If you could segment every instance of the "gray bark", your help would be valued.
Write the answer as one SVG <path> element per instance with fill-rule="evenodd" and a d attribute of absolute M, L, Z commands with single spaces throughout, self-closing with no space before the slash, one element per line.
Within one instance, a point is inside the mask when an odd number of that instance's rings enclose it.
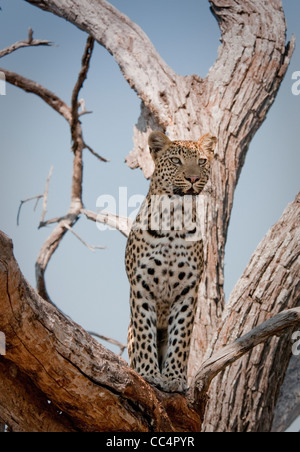
<path fill-rule="evenodd" d="M 244 273 L 235 288 L 222 318 L 222 326 L 216 335 L 212 344 L 211 353 L 254 328 L 258 324 L 268 319 L 273 315 L 287 309 L 300 306 L 300 283 L 299 279 L 300 261 L 300 192 L 294 202 L 287 207 L 282 217 L 270 230 L 258 247 Z M 203 426 L 204 431 L 270 431 L 278 396 L 292 353 L 291 337 L 293 330 L 288 330 L 282 339 L 275 338 L 256 348 L 243 359 L 229 368 L 220 376 L 215 379 L 210 390 L 211 401 L 207 409 Z M 289 232 L 285 230 L 288 225 Z"/>
<path fill-rule="evenodd" d="M 300 356 L 292 356 L 287 372 L 284 382 L 281 388 L 279 398 L 276 407 L 272 428 L 272 432 L 284 432 L 300 415 Z"/>

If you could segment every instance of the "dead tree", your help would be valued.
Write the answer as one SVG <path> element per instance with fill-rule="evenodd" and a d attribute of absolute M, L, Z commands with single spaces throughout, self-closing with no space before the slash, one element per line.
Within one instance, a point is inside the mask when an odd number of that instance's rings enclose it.
<path fill-rule="evenodd" d="M 142 168 L 146 177 L 151 177 L 153 165 L 146 146 L 147 136 L 151 130 L 163 130 L 172 138 L 195 139 L 208 130 L 218 137 L 218 148 L 212 171 L 211 186 L 202 198 L 201 218 L 205 249 L 206 271 L 200 286 L 198 309 L 193 336 L 190 363 L 190 389 L 186 396 L 165 394 L 150 386 L 128 367 L 124 361 L 97 343 L 81 328 L 40 297 L 25 281 L 13 256 L 12 244 L 6 236 L 0 234 L 0 330 L 6 332 L 8 348 L 7 356 L 1 359 L 0 419 L 15 431 L 34 430 L 75 431 L 271 431 L 278 396 L 292 354 L 291 335 L 300 326 L 299 242 L 299 194 L 258 247 L 226 306 L 224 302 L 223 277 L 224 252 L 234 193 L 250 143 L 273 103 L 293 53 L 294 39 L 286 45 L 286 24 L 280 0 L 213 0 L 209 3 L 221 29 L 222 41 L 218 58 L 205 79 L 195 76 L 182 77 L 173 72 L 160 57 L 147 37 L 139 27 L 105 0 L 26 0 L 32 4 L 65 18 L 88 33 L 114 56 L 128 82 L 141 99 L 141 115 L 135 128 L 134 147 L 127 160 L 129 166 Z M 77 203 L 77 215 L 83 213 L 93 221 L 97 215 L 86 211 Z M 21 390 L 23 407 L 14 403 Z M 298 405 L 293 407 L 293 417 L 300 413 L 299 398 Z M 126 235 L 129 226 L 124 219 L 122 230 Z M 64 234 L 68 229 L 65 224 L 58 223 Z M 71 129 L 74 134 L 77 129 L 74 122 Z M 114 222 L 115 218 L 107 217 L 106 221 Z"/>

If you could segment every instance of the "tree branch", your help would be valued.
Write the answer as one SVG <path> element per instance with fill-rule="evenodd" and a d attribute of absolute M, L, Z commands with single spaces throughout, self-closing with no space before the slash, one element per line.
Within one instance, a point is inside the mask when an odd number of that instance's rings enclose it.
<path fill-rule="evenodd" d="M 295 308 L 280 313 L 263 323 L 235 341 L 234 343 L 222 348 L 209 359 L 203 363 L 195 378 L 195 382 L 190 391 L 189 397 L 198 403 L 201 398 L 207 394 L 211 381 L 222 371 L 239 359 L 258 345 L 266 342 L 268 338 L 275 336 L 280 336 L 289 329 L 300 325 L 300 308 Z"/>
<path fill-rule="evenodd" d="M 51 179 L 53 171 L 53 165 L 50 169 L 47 179 L 45 188 L 43 196 L 43 209 L 40 221 L 40 225 L 41 224 L 44 222 L 47 211 L 48 199 L 48 195 L 50 179 Z"/>
<path fill-rule="evenodd" d="M 120 342 L 116 340 L 100 334 L 93 332 L 89 332 L 89 334 L 111 344 L 116 346 L 120 348 L 120 351 L 119 356 L 123 356 L 122 355 L 127 347 L 127 345 L 123 344 Z"/>
<path fill-rule="evenodd" d="M 70 123 L 71 119 L 71 111 L 67 104 L 60 99 L 60 98 L 50 91 L 39 84 L 18 74 L 12 72 L 2 68 L 0 68 L 0 71 L 4 73 L 7 82 L 19 88 L 20 88 L 26 92 L 34 94 L 38 96 L 50 106 L 58 113 L 62 116 Z"/>
<path fill-rule="evenodd" d="M 26 91 L 37 95 L 67 120 L 70 125 L 74 156 L 73 167 L 71 197 L 71 203 L 67 214 L 63 217 L 48 221 L 44 221 L 47 209 L 48 188 L 52 170 L 50 170 L 44 194 L 36 198 L 44 198 L 43 210 L 39 227 L 45 226 L 53 223 L 58 222 L 57 226 L 51 234 L 41 249 L 36 262 L 36 277 L 38 293 L 47 301 L 52 302 L 46 290 L 46 285 L 44 277 L 47 266 L 53 254 L 58 247 L 65 234 L 69 230 L 74 234 L 87 246 L 91 249 L 95 249 L 98 247 L 91 247 L 84 242 L 73 230 L 74 224 L 78 221 L 83 204 L 82 199 L 82 185 L 83 173 L 82 152 L 87 147 L 99 160 L 106 161 L 85 144 L 82 133 L 82 129 L 79 117 L 78 110 L 81 104 L 77 99 L 86 79 L 94 46 L 94 39 L 88 36 L 82 59 L 81 69 L 72 93 L 71 107 L 69 107 L 59 98 L 53 93 L 42 86 L 26 78 L 19 75 L 3 69 L 7 82 Z M 22 201 L 19 208 L 17 222 L 19 222 L 20 211 L 23 203 L 34 198 Z M 28 45 L 33 44 L 32 33 L 29 33 Z"/>
<path fill-rule="evenodd" d="M 78 120 L 78 108 L 81 104 L 78 99 L 79 94 L 87 77 L 90 65 L 90 61 L 93 53 L 94 45 L 95 40 L 90 35 L 87 40 L 85 50 L 84 48 L 84 53 L 82 57 L 82 64 L 80 73 L 79 73 L 77 81 L 73 89 L 71 102 L 72 114 L 74 118 Z"/>
<path fill-rule="evenodd" d="M 88 146 L 85 142 L 84 147 L 89 150 L 91 154 L 95 156 L 96 158 L 102 162 L 106 162 L 105 163 L 109 162 L 109 160 L 101 156 L 97 153 L 89 146 Z"/>
<path fill-rule="evenodd" d="M 300 286 L 299 282 L 300 260 L 300 192 L 294 202 L 287 206 L 282 216 L 275 225 L 271 228 L 254 253 L 248 266 L 232 293 L 221 320 L 221 328 L 217 331 L 208 351 L 206 359 L 222 348 L 282 311 L 300 307 Z M 279 393 L 290 359 L 292 351 L 291 344 L 291 330 L 287 330 L 286 334 L 280 339 L 273 339 L 262 344 L 245 357 L 225 370 L 221 375 L 215 378 L 208 394 L 214 403 L 210 403 L 206 412 L 203 427 L 203 431 L 255 431 L 271 431 L 273 416 Z M 227 413 L 222 409 L 226 405 Z M 215 412 L 219 413 L 216 420 Z M 247 403 L 242 402 L 247 399 Z"/>
<path fill-rule="evenodd" d="M 90 61 L 93 53 L 94 45 L 95 40 L 90 35 L 87 40 L 86 45 L 82 59 L 82 64 L 80 73 L 79 73 L 77 81 L 72 92 L 71 107 L 72 120 L 71 123 L 71 133 L 73 141 L 73 152 L 75 153 L 79 145 L 83 149 L 85 145 L 81 137 L 82 135 L 80 122 L 79 117 L 78 109 L 80 105 L 78 99 L 79 94 L 87 77 L 90 65 Z"/>
<path fill-rule="evenodd" d="M 117 216 L 113 214 L 105 212 L 105 213 L 101 212 L 97 214 L 91 211 L 83 209 L 80 211 L 90 220 L 99 223 L 105 224 L 112 228 L 119 230 L 125 237 L 128 237 L 133 223 L 129 218 L 125 217 Z"/>
<path fill-rule="evenodd" d="M 64 227 L 67 229 L 85 246 L 91 251 L 100 250 L 100 249 L 102 250 L 106 248 L 104 247 L 96 246 L 92 245 L 88 245 L 71 227 L 66 223 L 65 222 Z"/>
<path fill-rule="evenodd" d="M 162 93 L 168 97 L 170 90 L 175 88 L 179 76 L 172 71 L 159 55 L 151 42 L 141 28 L 105 0 L 72 0 L 72 10 L 69 9 L 67 0 L 58 0 L 46 1 L 28 0 L 28 2 L 45 10 L 53 12 L 59 16 L 65 18 L 84 31 L 88 29 L 90 34 L 113 55 L 127 81 L 152 112 L 157 113 L 161 110 L 162 102 Z M 165 102 L 165 112 L 161 120 L 167 125 L 169 121 L 167 102 Z"/>
<path fill-rule="evenodd" d="M 33 32 L 31 28 L 29 28 L 28 40 L 24 41 L 20 41 L 15 43 L 7 48 L 0 51 L 0 58 L 4 57 L 21 48 L 27 47 L 38 46 L 51 46 L 55 45 L 50 41 L 44 40 L 37 40 L 33 39 Z"/>
<path fill-rule="evenodd" d="M 71 228 L 77 222 L 78 218 L 76 214 L 69 214 L 64 217 L 60 220 L 58 224 L 52 232 L 40 250 L 35 266 L 36 284 L 38 294 L 45 300 L 51 303 L 53 303 L 48 293 L 46 288 L 45 275 L 46 270 L 50 260 L 54 253 L 57 249 L 63 238 L 68 230 L 66 226 L 67 225 Z"/>
<path fill-rule="evenodd" d="M 36 195 L 38 196 L 31 197 L 24 200 L 21 200 L 18 211 L 17 216 L 17 226 L 19 226 L 20 222 L 20 216 L 23 204 L 24 204 L 31 201 L 36 200 L 35 206 L 34 207 L 34 211 L 35 211 L 37 206 L 40 199 L 43 198 L 43 195 Z"/>

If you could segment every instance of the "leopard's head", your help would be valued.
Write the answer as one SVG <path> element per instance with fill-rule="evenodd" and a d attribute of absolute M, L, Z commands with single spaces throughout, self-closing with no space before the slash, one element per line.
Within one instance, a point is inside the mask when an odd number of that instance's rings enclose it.
<path fill-rule="evenodd" d="M 210 134 L 203 135 L 197 142 L 193 141 L 172 141 L 161 132 L 152 132 L 149 137 L 149 145 L 151 154 L 155 164 L 155 170 L 152 177 L 150 191 L 153 194 L 164 194 L 185 196 L 186 195 L 197 195 L 201 193 L 209 178 L 211 165 L 214 155 L 214 151 L 218 139 Z"/>

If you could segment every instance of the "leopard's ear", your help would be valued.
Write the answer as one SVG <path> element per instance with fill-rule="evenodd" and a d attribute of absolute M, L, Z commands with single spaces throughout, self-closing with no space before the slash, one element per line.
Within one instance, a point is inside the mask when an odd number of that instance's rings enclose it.
<path fill-rule="evenodd" d="M 148 142 L 151 154 L 154 160 L 161 151 L 167 146 L 171 143 L 170 139 L 165 135 L 161 132 L 157 131 L 156 132 L 152 132 L 149 137 Z"/>
<path fill-rule="evenodd" d="M 217 138 L 209 133 L 201 137 L 198 142 L 200 146 L 203 150 L 212 154 L 214 153 L 216 146 L 217 142 Z"/>

